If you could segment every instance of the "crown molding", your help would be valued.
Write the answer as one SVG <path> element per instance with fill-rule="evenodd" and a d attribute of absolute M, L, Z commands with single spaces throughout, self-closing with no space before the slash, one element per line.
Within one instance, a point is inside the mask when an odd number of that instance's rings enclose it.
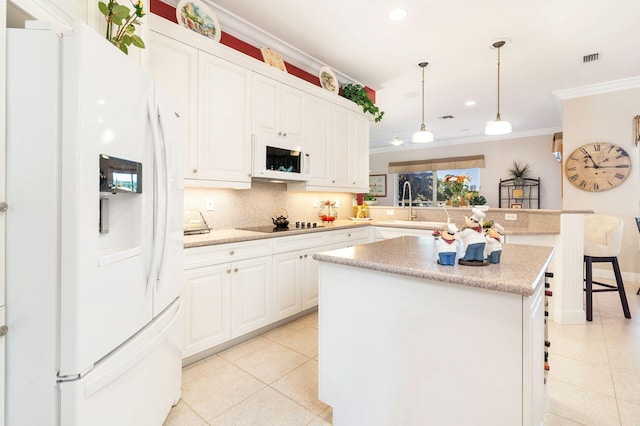
<path fill-rule="evenodd" d="M 224 32 L 245 42 L 256 47 L 268 47 L 276 52 L 287 62 L 313 75 L 318 75 L 319 71 L 322 66 L 329 66 L 336 75 L 340 84 L 352 83 L 365 85 L 325 63 L 320 61 L 288 43 L 268 33 L 242 18 L 208 0 L 201 0 L 205 3 L 213 10 Z M 178 4 L 178 0 L 159 0 L 175 8 Z"/>
<path fill-rule="evenodd" d="M 619 91 L 631 89 L 640 88 L 640 77 L 633 77 L 622 79 L 599 83 L 567 89 L 559 90 L 552 92 L 555 96 L 562 100 L 570 99 Z"/>
<path fill-rule="evenodd" d="M 468 144 L 484 142 L 489 142 L 499 140 L 505 140 L 548 135 L 553 135 L 554 133 L 562 131 L 562 127 L 551 127 L 517 132 L 513 132 L 507 135 L 499 136 L 493 136 L 481 135 L 462 138 L 447 139 L 437 140 L 433 142 L 424 144 L 418 144 L 410 143 L 405 145 L 384 147 L 374 148 L 370 148 L 369 153 L 374 154 L 393 152 L 416 150 L 446 146 Z"/>

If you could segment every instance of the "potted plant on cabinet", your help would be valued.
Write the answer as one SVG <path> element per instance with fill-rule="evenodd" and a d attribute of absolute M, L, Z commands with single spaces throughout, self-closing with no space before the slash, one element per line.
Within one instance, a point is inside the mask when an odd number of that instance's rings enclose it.
<path fill-rule="evenodd" d="M 364 113 L 370 113 L 373 117 L 375 122 L 380 122 L 384 114 L 372 101 L 369 97 L 366 91 L 362 85 L 349 83 L 343 86 L 340 94 L 344 97 L 354 102 L 358 105 L 362 107 Z"/>
<path fill-rule="evenodd" d="M 523 185 L 525 181 L 524 179 L 529 175 L 530 169 L 530 165 L 528 164 L 521 165 L 521 164 L 514 160 L 512 168 L 509 169 L 509 172 L 514 180 L 514 185 Z"/>

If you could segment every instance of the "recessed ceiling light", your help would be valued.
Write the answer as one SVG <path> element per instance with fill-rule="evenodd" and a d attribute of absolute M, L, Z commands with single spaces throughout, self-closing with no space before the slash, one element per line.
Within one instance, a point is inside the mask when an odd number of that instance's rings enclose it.
<path fill-rule="evenodd" d="M 398 21 L 403 20 L 407 15 L 407 11 L 404 9 L 400 8 L 396 8 L 392 10 L 391 10 L 388 15 L 388 19 L 394 21 Z"/>
<path fill-rule="evenodd" d="M 476 105 L 476 101 L 470 100 L 465 102 L 465 106 L 472 106 Z"/>
<path fill-rule="evenodd" d="M 395 137 L 391 140 L 391 144 L 395 146 L 398 146 L 403 144 L 403 140 L 397 137 Z"/>

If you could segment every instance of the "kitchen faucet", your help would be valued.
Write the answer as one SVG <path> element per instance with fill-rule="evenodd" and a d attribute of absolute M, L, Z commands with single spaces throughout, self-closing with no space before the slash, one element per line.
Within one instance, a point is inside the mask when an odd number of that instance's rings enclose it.
<path fill-rule="evenodd" d="M 405 197 L 405 191 L 408 186 L 409 192 L 409 220 L 411 221 L 418 217 L 417 216 L 412 214 L 412 197 L 411 186 L 410 182 L 407 180 L 403 183 L 402 199 L 401 203 L 403 208 L 404 207 Z"/>
<path fill-rule="evenodd" d="M 448 212 L 445 207 L 445 203 L 442 202 L 437 204 L 438 207 L 442 207 L 447 217 L 447 224 L 450 224 L 451 222 L 450 217 L 448 213 Z"/>

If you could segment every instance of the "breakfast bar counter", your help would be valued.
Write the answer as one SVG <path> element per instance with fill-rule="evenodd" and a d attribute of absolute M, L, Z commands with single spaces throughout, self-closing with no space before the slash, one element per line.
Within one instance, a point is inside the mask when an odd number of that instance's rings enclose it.
<path fill-rule="evenodd" d="M 427 237 L 401 237 L 313 255 L 319 263 L 319 399 L 333 407 L 334 425 L 443 424 L 525 424 L 542 424 L 544 409 L 544 275 L 553 253 L 552 247 L 504 244 L 501 263 L 484 266 L 442 266 L 438 264 L 434 240 Z"/>

